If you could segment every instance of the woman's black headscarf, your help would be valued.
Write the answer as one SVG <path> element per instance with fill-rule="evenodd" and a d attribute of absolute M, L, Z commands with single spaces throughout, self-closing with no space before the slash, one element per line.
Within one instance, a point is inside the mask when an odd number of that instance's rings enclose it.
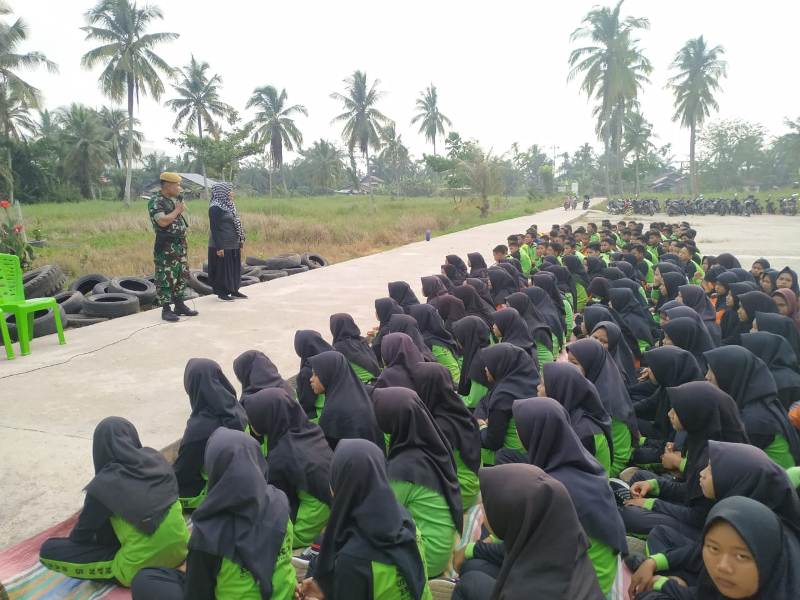
<path fill-rule="evenodd" d="M 390 297 L 398 303 L 406 314 L 408 314 L 411 306 L 419 304 L 419 301 L 415 294 L 408 283 L 403 281 L 388 282 L 388 292 Z"/>
<path fill-rule="evenodd" d="M 734 273 L 738 278 L 739 281 L 754 284 L 758 284 L 750 271 L 740 267 L 730 269 L 730 272 Z"/>
<path fill-rule="evenodd" d="M 632 263 L 624 260 L 611 262 L 610 264 L 610 268 L 614 268 L 619 270 L 623 272 L 625 277 L 632 280 L 636 278 L 637 273 Z"/>
<path fill-rule="evenodd" d="M 274 363 L 262 352 L 255 350 L 251 350 L 243 353 L 234 360 L 233 367 L 235 375 L 242 385 L 241 401 L 244 402 L 246 397 L 266 388 L 280 388 L 287 392 L 291 397 L 295 397 L 295 392 L 289 384 L 283 379 Z"/>
<path fill-rule="evenodd" d="M 599 329 L 605 329 L 608 342 L 608 352 L 613 359 L 619 370 L 626 385 L 630 385 L 637 381 L 637 371 L 635 365 L 633 356 L 627 344 L 624 340 L 622 331 L 617 324 L 612 321 L 600 321 L 594 326 L 590 332 L 592 334 Z"/>
<path fill-rule="evenodd" d="M 518 289 L 526 286 L 528 282 L 527 278 L 522 273 L 521 265 L 517 259 L 511 258 L 507 258 L 490 268 L 500 268 L 506 271 L 510 277 L 514 280 Z"/>
<path fill-rule="evenodd" d="M 424 362 L 424 357 L 408 335 L 404 333 L 390 333 L 385 336 L 383 356 L 386 366 L 375 384 L 376 388 L 395 387 L 406 387 L 410 389 L 415 389 L 412 378 L 412 374 L 417 365 Z"/>
<path fill-rule="evenodd" d="M 687 435 L 685 447 L 686 464 L 683 473 L 687 488 L 687 501 L 699 501 L 703 496 L 699 483 L 699 473 L 708 463 L 708 440 L 714 440 L 741 443 L 749 443 L 735 403 L 729 395 L 708 382 L 700 381 L 686 383 L 667 390 L 670 403 Z"/>
<path fill-rule="evenodd" d="M 697 285 L 685 285 L 678 288 L 684 305 L 694 309 L 706 324 L 716 324 L 716 314 L 714 308 L 702 287 Z"/>
<path fill-rule="evenodd" d="M 492 323 L 492 315 L 495 311 L 495 307 L 480 297 L 475 288 L 470 285 L 466 284 L 454 289 L 453 296 L 461 300 L 463 304 L 466 316 L 475 316 L 481 318 L 489 327 Z"/>
<path fill-rule="evenodd" d="M 376 377 L 380 374 L 381 369 L 374 353 L 365 339 L 361 337 L 361 332 L 350 314 L 338 313 L 330 316 L 330 327 L 333 338 L 333 348 L 344 355 L 348 360 L 364 369 Z"/>
<path fill-rule="evenodd" d="M 352 369 L 344 355 L 335 351 L 327 351 L 312 357 L 310 360 L 313 371 L 325 388 L 325 404 L 319 419 L 319 425 L 329 442 L 350 438 L 359 438 L 371 441 L 382 446 L 383 441 L 378 433 L 370 399 L 364 386 Z"/>
<path fill-rule="evenodd" d="M 637 340 L 642 340 L 652 345 L 656 338 L 655 332 L 657 328 L 649 312 L 639 303 L 635 299 L 631 290 L 624 288 L 615 288 L 610 291 L 611 306 L 614 311 L 619 314 L 633 333 Z"/>
<path fill-rule="evenodd" d="M 588 294 L 595 300 L 607 305 L 609 300 L 610 291 L 612 287 L 611 280 L 601 276 L 593 278 L 587 290 Z"/>
<path fill-rule="evenodd" d="M 649 307 L 646 299 L 642 292 L 642 288 L 640 284 L 632 279 L 628 278 L 619 279 L 610 283 L 612 289 L 617 288 L 625 288 L 631 290 L 635 299 L 640 305 L 646 309 Z"/>
<path fill-rule="evenodd" d="M 609 321 L 614 323 L 620 328 L 624 342 L 632 356 L 639 356 L 641 355 L 637 339 L 625 320 L 621 318 L 619 314 L 602 305 L 595 304 L 586 306 L 583 314 L 585 327 L 587 332 L 593 331 L 597 324 L 604 321 Z"/>
<path fill-rule="evenodd" d="M 270 388 L 258 392 L 249 397 L 245 407 L 251 427 L 267 444 L 268 452 L 269 482 L 283 491 L 288 497 L 293 520 L 296 519 L 299 502 L 297 492 L 303 490 L 329 506 L 332 500 L 330 495 L 329 478 L 332 453 L 320 427 L 310 422 L 302 408 L 294 399 L 279 388 Z"/>
<path fill-rule="evenodd" d="M 92 451 L 95 475 L 86 487 L 86 492 L 101 503 L 114 515 L 120 517 L 146 535 L 152 535 L 158 528 L 169 510 L 178 499 L 178 484 L 172 467 L 157 450 L 142 447 L 137 431 L 133 424 L 121 417 L 107 417 L 96 426 L 93 436 Z"/>
<path fill-rule="evenodd" d="M 193 358 L 187 362 L 184 375 L 184 388 L 189 397 L 192 411 L 187 423 L 182 442 L 184 444 L 208 439 L 219 426 L 243 431 L 246 424 L 246 416 L 244 410 L 237 400 L 235 390 L 217 363 L 209 359 Z"/>
<path fill-rule="evenodd" d="M 663 261 L 657 263 L 654 270 L 658 270 L 662 278 L 667 273 L 678 273 L 683 275 L 683 271 L 673 262 Z"/>
<path fill-rule="evenodd" d="M 295 334 L 294 343 L 295 351 L 301 362 L 299 371 L 296 377 L 297 397 L 306 414 L 312 417 L 316 416 L 316 404 L 317 396 L 313 391 L 310 385 L 310 380 L 312 373 L 310 358 L 323 352 L 334 350 L 332 346 L 323 339 L 320 333 L 312 330 L 298 330 Z"/>
<path fill-rule="evenodd" d="M 388 454 L 388 472 L 390 480 L 406 481 L 439 492 L 447 502 L 456 532 L 463 528 L 463 510 L 455 461 L 449 442 L 415 391 L 404 388 L 375 389 L 373 396 L 376 417 L 382 431 L 390 435 Z"/>
<path fill-rule="evenodd" d="M 794 321 L 789 317 L 774 313 L 764 313 L 758 312 L 755 319 L 758 331 L 766 331 L 784 337 L 789 343 L 796 355 L 800 358 L 800 334 L 795 326 Z"/>
<path fill-rule="evenodd" d="M 446 294 L 440 298 L 437 308 L 439 314 L 444 322 L 444 326 L 449 333 L 452 333 L 452 328 L 454 323 L 467 315 L 466 309 L 463 302 L 453 294 Z M 469 286 L 461 286 L 453 289 L 454 293 L 456 290 Z"/>
<path fill-rule="evenodd" d="M 481 465 L 481 440 L 478 424 L 454 389 L 451 375 L 445 367 L 437 363 L 424 363 L 417 366 L 412 374 L 415 386 L 420 398 L 431 414 L 434 420 L 454 450 L 458 451 L 464 464 L 476 474 Z"/>
<path fill-rule="evenodd" d="M 441 265 L 442 273 L 446 276 L 448 281 L 454 286 L 458 286 L 462 285 L 464 281 L 455 266 L 448 263 Z"/>
<path fill-rule="evenodd" d="M 665 335 L 669 336 L 674 345 L 690 352 L 695 358 L 702 371 L 706 366 L 706 362 L 704 353 L 714 348 L 714 345 L 709 335 L 702 322 L 696 321 L 687 317 L 683 317 L 673 318 L 670 314 L 670 320 L 662 325 Z"/>
<path fill-rule="evenodd" d="M 458 355 L 458 345 L 448 330 L 446 329 L 444 321 L 435 307 L 431 305 L 423 304 L 411 308 L 411 316 L 416 320 L 418 328 L 423 337 L 426 346 L 431 350 L 435 344 L 451 351 L 454 355 Z"/>
<path fill-rule="evenodd" d="M 601 258 L 593 256 L 587 256 L 586 259 L 587 271 L 590 281 L 594 278 L 600 275 L 602 271 L 605 267 L 605 262 Z"/>
<path fill-rule="evenodd" d="M 603 277 L 611 281 L 622 279 L 626 277 L 626 273 L 621 269 L 615 266 L 611 266 L 603 269 L 600 274 Z"/>
<path fill-rule="evenodd" d="M 662 280 L 667 291 L 666 297 L 662 296 L 659 298 L 664 302 L 676 299 L 681 286 L 686 285 L 687 279 L 683 273 L 675 272 L 662 273 Z"/>
<path fill-rule="evenodd" d="M 764 361 L 774 378 L 777 386 L 779 398 L 784 407 L 788 411 L 794 401 L 800 400 L 800 369 L 796 355 L 786 339 L 779 335 L 763 331 L 753 333 L 743 334 L 741 338 L 742 346 L 749 350 Z"/>
<path fill-rule="evenodd" d="M 570 271 L 576 283 L 580 283 L 586 290 L 589 285 L 589 276 L 580 258 L 574 255 L 567 255 L 562 258 L 564 266 Z"/>
<path fill-rule="evenodd" d="M 508 296 L 520 290 L 517 281 L 503 269 L 498 267 L 493 267 L 488 270 L 488 276 L 491 283 L 491 292 L 493 305 L 498 305 L 505 304 Z"/>
<path fill-rule="evenodd" d="M 798 273 L 789 267 L 787 266 L 779 271 L 778 276 L 782 274 L 789 274 L 792 280 L 792 283 L 790 288 L 796 295 L 800 295 L 800 288 L 798 284 Z"/>
<path fill-rule="evenodd" d="M 426 343 L 416 320 L 412 315 L 394 315 L 390 318 L 388 329 L 389 333 L 403 333 L 410 337 L 413 343 L 421 353 L 424 360 L 434 362 L 435 358 L 432 354 L 430 349 Z M 387 363 L 384 357 L 384 363 Z"/>
<path fill-rule="evenodd" d="M 416 541 L 416 529 L 412 518 L 406 509 L 399 504 L 389 484 L 384 453 L 369 441 L 347 439 L 340 442 L 333 456 L 330 483 L 334 499 L 330 517 L 326 527 L 315 567 L 314 577 L 327 598 L 333 596 L 337 556 L 348 556 L 368 562 L 376 561 L 395 566 L 408 587 L 412 600 L 420 600 L 427 589 L 425 570 Z"/>
<path fill-rule="evenodd" d="M 728 285 L 728 292 L 726 296 L 730 296 L 733 301 L 733 306 L 727 309 L 721 320 L 722 344 L 740 344 L 740 334 L 749 332 L 752 324 L 751 321 L 742 322 L 738 315 L 738 309 L 740 305 L 739 296 L 753 291 L 757 291 L 757 287 L 754 283 L 746 282 L 736 282 Z"/>
<path fill-rule="evenodd" d="M 435 303 L 437 298 L 442 295 L 447 293 L 447 289 L 440 279 L 435 275 L 421 277 L 422 291 L 423 295 L 427 298 L 427 303 Z"/>
<path fill-rule="evenodd" d="M 717 263 L 729 270 L 735 268 L 741 268 L 741 265 L 738 259 L 733 255 L 729 253 L 723 253 L 717 256 Z"/>
<path fill-rule="evenodd" d="M 800 576 L 797 571 L 797 564 L 800 564 L 800 542 L 795 531 L 785 527 L 773 511 L 757 501 L 743 496 L 733 496 L 717 503 L 707 517 L 704 532 L 704 537 L 715 523 L 724 521 L 734 528 L 745 543 L 752 554 L 758 568 L 758 592 L 756 597 L 765 599 L 794 598 L 800 586 Z M 728 598 L 720 592 L 704 568 L 698 583 L 697 598 L 712 600 L 725 600 Z"/>
<path fill-rule="evenodd" d="M 493 303 L 491 292 L 487 284 L 488 280 L 488 274 L 486 280 L 471 277 L 466 280 L 466 284 L 472 287 L 483 301 L 484 301 L 491 310 L 495 310 L 495 306 Z"/>
<path fill-rule="evenodd" d="M 604 469 L 590 453 L 584 448 L 572 427 L 566 409 L 553 399 L 539 397 L 517 400 L 513 406 L 513 414 L 520 439 L 528 454 L 528 461 L 562 483 L 569 493 L 580 521 L 587 535 L 609 546 L 619 553 L 627 553 L 625 526 L 620 515 Z"/>
<path fill-rule="evenodd" d="M 778 314 L 778 308 L 771 296 L 761 291 L 751 291 L 742 294 L 738 294 L 739 306 L 743 308 L 748 317 L 746 321 L 748 331 L 752 327 L 752 323 L 756 313 L 771 313 Z"/>
<path fill-rule="evenodd" d="M 519 464 L 508 464 L 481 469 L 479 474 L 484 510 L 493 532 L 503 541 L 505 557 L 496 579 L 490 600 L 520 599 L 533 600 L 597 600 L 604 597 L 598 586 L 595 572 L 587 555 L 589 543 L 564 485 L 533 465 Z M 573 582 L 582 586 L 576 590 Z"/>
<path fill-rule="evenodd" d="M 256 441 L 242 432 L 220 428 L 210 437 L 205 454 L 205 469 L 208 475 L 208 493 L 202 504 L 192 515 L 193 529 L 188 548 L 230 560 L 250 572 L 259 585 L 262 599 L 272 598 L 272 578 L 276 561 L 286 534 L 289 517 L 289 506 L 285 494 L 267 483 L 268 467 Z"/>
<path fill-rule="evenodd" d="M 375 301 L 376 314 L 379 321 L 379 326 L 378 331 L 373 339 L 372 346 L 373 351 L 379 363 L 383 362 L 381 351 L 382 338 L 389 332 L 389 321 L 392 316 L 396 314 L 405 314 L 402 308 L 397 302 L 391 298 L 380 298 Z"/>
<path fill-rule="evenodd" d="M 551 329 L 544 317 L 533 304 L 529 296 L 522 292 L 518 292 L 507 297 L 508 306 L 516 310 L 525 323 L 530 334 L 535 342 L 542 345 L 552 352 L 553 348 L 553 334 Z"/>
<path fill-rule="evenodd" d="M 447 293 L 451 294 L 453 289 L 455 287 L 453 283 L 446 274 L 439 273 L 434 276 L 439 279 L 443 285 Z"/>
<path fill-rule="evenodd" d="M 566 267 L 559 265 L 554 265 L 546 267 L 545 271 L 552 273 L 556 279 L 556 284 L 559 291 L 565 294 L 569 293 L 572 299 L 571 303 L 574 310 L 576 309 L 577 303 L 577 292 L 574 280 L 570 272 Z"/>
<path fill-rule="evenodd" d="M 471 389 L 471 368 L 476 355 L 484 348 L 490 346 L 490 334 L 489 329 L 485 322 L 476 316 L 468 316 L 455 323 L 453 332 L 455 339 L 461 344 L 463 361 L 461 368 L 461 376 L 458 385 L 458 393 L 465 396 L 469 394 Z"/>
<path fill-rule="evenodd" d="M 457 278 L 455 279 L 451 277 L 451 279 L 456 286 L 462 285 L 469 275 L 469 270 L 467 266 L 459 256 L 454 254 L 451 254 L 446 256 L 445 260 L 447 264 L 452 265 L 455 269 L 457 273 Z"/>
<path fill-rule="evenodd" d="M 500 332 L 502 341 L 513 345 L 523 349 L 532 357 L 536 357 L 535 343 L 526 323 L 515 308 L 505 308 L 494 313 L 494 322 Z"/>
<path fill-rule="evenodd" d="M 771 294 L 775 291 L 778 274 L 778 271 L 771 269 L 767 269 L 761 273 L 758 279 L 759 288 L 763 291 L 763 287 L 764 279 L 768 279 L 770 288 L 769 293 Z"/>
<path fill-rule="evenodd" d="M 499 343 L 481 350 L 481 361 L 494 379 L 486 407 L 487 411 L 496 410 L 511 411 L 512 403 L 517 399 L 536 396 L 539 376 L 534 359 L 522 349 L 507 343 Z"/>
<path fill-rule="evenodd" d="M 556 281 L 555 275 L 545 270 L 534 275 L 532 279 L 534 286 L 538 287 L 544 290 L 563 318 L 566 314 L 566 310 L 563 303 L 563 299 L 558 289 Z M 534 300 L 534 304 L 538 306 Z"/>
<path fill-rule="evenodd" d="M 692 354 L 676 346 L 663 346 L 644 352 L 642 363 L 651 370 L 658 386 L 651 396 L 650 401 L 655 395 L 655 408 L 652 420 L 654 426 L 659 433 L 660 439 L 667 440 L 671 438 L 673 431 L 668 415 L 671 406 L 667 392 L 669 388 L 676 387 L 685 383 L 703 380 L 703 373 Z"/>
<path fill-rule="evenodd" d="M 477 252 L 467 254 L 470 269 L 469 276 L 472 278 L 476 278 L 482 280 L 486 280 L 488 276 L 487 272 L 488 268 L 486 263 L 481 254 Z"/>
<path fill-rule="evenodd" d="M 539 314 L 549 328 L 552 334 L 555 335 L 560 345 L 563 345 L 566 335 L 564 319 L 564 315 L 554 303 L 545 290 L 540 287 L 530 287 L 524 289 L 521 293 L 525 294 L 530 300 L 533 307 Z"/>

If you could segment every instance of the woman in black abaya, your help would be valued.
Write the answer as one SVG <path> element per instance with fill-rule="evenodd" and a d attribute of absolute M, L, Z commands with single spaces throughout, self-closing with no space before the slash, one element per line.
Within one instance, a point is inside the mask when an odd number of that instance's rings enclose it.
<path fill-rule="evenodd" d="M 361 337 L 361 332 L 350 314 L 338 313 L 330 316 L 330 328 L 333 338 L 333 348 L 344 355 L 349 361 L 351 366 L 363 383 L 369 383 L 375 380 L 380 374 L 381 368 L 375 357 L 374 353 L 365 339 Z"/>

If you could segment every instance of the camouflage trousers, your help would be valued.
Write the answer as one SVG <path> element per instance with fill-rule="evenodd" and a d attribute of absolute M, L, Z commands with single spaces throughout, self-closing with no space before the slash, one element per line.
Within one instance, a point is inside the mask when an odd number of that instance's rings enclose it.
<path fill-rule="evenodd" d="M 155 278 L 155 283 L 157 290 L 157 305 L 165 306 L 184 298 L 184 294 L 189 277 L 187 253 L 187 243 L 185 238 L 170 241 L 154 250 Z"/>

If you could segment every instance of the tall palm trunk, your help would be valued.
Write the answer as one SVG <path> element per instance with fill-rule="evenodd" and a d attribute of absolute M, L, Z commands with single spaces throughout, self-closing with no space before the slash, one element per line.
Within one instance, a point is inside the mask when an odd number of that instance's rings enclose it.
<path fill-rule="evenodd" d="M 640 183 L 639 160 L 639 154 L 638 151 L 635 155 L 635 193 L 638 198 L 640 191 Z"/>
<path fill-rule="evenodd" d="M 433 141 L 433 148 L 434 156 L 438 155 L 437 154 L 436 145 L 436 137 L 434 134 Z"/>
<path fill-rule="evenodd" d="M 370 175 L 370 162 L 369 151 L 368 144 L 365 151 L 366 167 L 366 175 L 367 185 L 369 190 L 369 194 L 371 202 L 374 209 L 374 199 L 372 181 Z"/>
<path fill-rule="evenodd" d="M 608 134 L 604 134 L 604 152 L 605 160 L 604 177 L 604 181 L 606 193 L 606 198 L 609 199 L 612 197 L 611 191 L 610 174 L 610 145 L 609 138 Z"/>
<path fill-rule="evenodd" d="M 697 198 L 698 192 L 698 183 L 697 178 L 695 157 L 696 135 L 696 124 L 692 121 L 690 128 L 690 176 L 691 188 L 693 196 Z"/>
<path fill-rule="evenodd" d="M 201 169 L 203 177 L 203 191 L 204 197 L 207 201 L 209 198 L 207 175 L 205 161 L 204 162 L 202 123 L 202 116 L 198 113 L 198 131 L 200 143 L 200 149 L 199 156 L 201 165 Z"/>
<path fill-rule="evenodd" d="M 129 76 L 127 80 L 128 94 L 128 138 L 126 163 L 126 177 L 124 202 L 126 206 L 130 206 L 131 200 L 132 170 L 133 146 L 133 126 L 134 94 L 134 84 L 133 79 Z"/>

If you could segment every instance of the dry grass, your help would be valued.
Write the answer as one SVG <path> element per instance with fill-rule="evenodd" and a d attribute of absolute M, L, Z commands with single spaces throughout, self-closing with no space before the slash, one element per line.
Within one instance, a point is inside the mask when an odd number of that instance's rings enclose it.
<path fill-rule="evenodd" d="M 520 216 L 559 205 L 558 198 L 531 201 L 525 198 L 504 198 L 493 201 L 489 219 L 481 220 L 475 199 L 456 202 L 449 198 L 421 198 L 399 199 L 376 197 L 373 204 L 367 197 L 322 197 L 318 198 L 242 198 L 236 200 L 247 234 L 246 255 L 263 257 L 290 252 L 314 252 L 336 262 L 377 252 L 422 239 L 427 228 L 434 236 L 486 223 Z M 71 204 L 43 204 L 27 206 L 24 210 L 29 234 L 39 228 L 48 245 L 38 250 L 35 265 L 57 263 L 72 278 L 88 273 L 101 273 L 111 276 L 152 274 L 153 234 L 144 204 L 141 200 L 128 209 L 117 202 L 93 201 Z M 205 202 L 199 200 L 188 203 L 190 265 L 198 269 L 207 256 L 208 227 Z"/>

